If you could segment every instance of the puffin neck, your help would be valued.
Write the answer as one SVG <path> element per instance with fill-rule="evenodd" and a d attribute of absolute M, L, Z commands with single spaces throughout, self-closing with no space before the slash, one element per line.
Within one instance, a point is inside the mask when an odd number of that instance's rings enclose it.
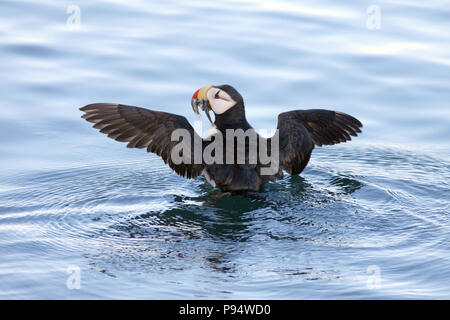
<path fill-rule="evenodd" d="M 215 115 L 215 124 L 219 129 L 238 128 L 247 129 L 248 123 L 245 116 L 245 110 L 243 102 L 238 102 L 237 104 L 223 113 Z"/>

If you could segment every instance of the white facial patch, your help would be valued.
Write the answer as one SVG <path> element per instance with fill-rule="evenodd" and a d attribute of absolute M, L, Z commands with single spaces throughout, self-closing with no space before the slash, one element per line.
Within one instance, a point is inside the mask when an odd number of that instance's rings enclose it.
<path fill-rule="evenodd" d="M 236 104 L 236 102 L 224 91 L 220 89 L 212 87 L 213 88 L 209 89 L 206 95 L 210 103 L 211 107 L 215 114 L 221 114 L 225 112 Z"/>

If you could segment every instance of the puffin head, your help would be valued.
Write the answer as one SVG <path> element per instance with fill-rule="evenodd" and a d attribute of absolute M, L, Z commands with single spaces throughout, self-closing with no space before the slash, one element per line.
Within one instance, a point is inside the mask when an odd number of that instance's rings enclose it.
<path fill-rule="evenodd" d="M 211 109 L 215 115 L 220 115 L 239 104 L 242 104 L 243 100 L 242 96 L 230 85 L 222 85 L 218 86 L 208 85 L 199 89 L 193 94 L 192 98 L 191 103 L 193 110 L 196 114 L 199 114 L 199 106 L 206 114 L 211 123 L 212 123 L 209 113 Z"/>

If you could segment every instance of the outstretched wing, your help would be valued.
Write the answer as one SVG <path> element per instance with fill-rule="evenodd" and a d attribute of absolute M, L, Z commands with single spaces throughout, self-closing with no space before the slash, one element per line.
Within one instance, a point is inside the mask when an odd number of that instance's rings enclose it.
<path fill-rule="evenodd" d="M 345 113 L 320 109 L 312 109 L 310 110 L 305 110 L 291 111 L 297 114 L 301 118 L 303 123 L 311 135 L 313 141 L 317 146 L 328 145 L 332 145 L 343 142 L 350 141 L 352 136 L 357 136 L 357 133 L 361 133 L 362 123 L 355 118 Z"/>
<path fill-rule="evenodd" d="M 353 117 L 344 113 L 319 109 L 313 109 L 309 110 L 297 110 L 283 113 L 278 116 L 278 127 L 280 140 L 280 165 L 282 169 L 292 174 L 299 174 L 307 164 L 314 146 L 331 145 L 351 140 L 351 136 L 356 136 L 361 130 L 362 125 L 360 121 Z"/>
<path fill-rule="evenodd" d="M 149 110 L 142 108 L 118 104 L 100 103 L 87 105 L 79 109 L 86 113 L 81 117 L 94 124 L 94 128 L 98 129 L 109 137 L 117 141 L 124 142 L 128 142 L 127 147 L 132 148 L 146 148 L 148 152 L 154 153 L 160 156 L 177 174 L 190 178 L 198 177 L 202 172 L 203 168 L 203 164 L 184 163 L 179 164 L 173 163 L 171 155 L 172 149 L 179 141 L 171 141 L 172 132 L 177 129 L 184 129 L 188 131 L 192 140 L 191 147 L 191 154 L 189 158 L 193 160 L 194 139 L 202 140 L 196 133 L 185 117 L 169 113 Z"/>

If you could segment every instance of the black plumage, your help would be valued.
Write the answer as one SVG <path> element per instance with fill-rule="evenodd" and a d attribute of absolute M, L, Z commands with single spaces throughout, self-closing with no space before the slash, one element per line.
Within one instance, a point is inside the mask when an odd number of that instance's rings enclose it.
<path fill-rule="evenodd" d="M 350 136 L 355 136 L 361 132 L 362 123 L 355 118 L 344 113 L 320 109 L 312 109 L 308 110 L 298 110 L 281 113 L 278 117 L 278 126 L 280 137 L 280 165 L 282 169 L 291 174 L 297 174 L 301 173 L 307 164 L 314 146 L 331 145 L 352 140 Z"/>
<path fill-rule="evenodd" d="M 98 103 L 79 108 L 86 113 L 81 117 L 94 124 L 94 128 L 98 129 L 112 139 L 122 142 L 128 142 L 127 148 L 146 148 L 148 152 L 156 153 L 179 175 L 189 178 L 194 178 L 200 175 L 203 169 L 203 164 L 175 164 L 171 158 L 171 150 L 179 142 L 171 141 L 171 134 L 176 129 L 187 129 L 191 134 L 192 139 L 201 139 L 190 124 L 185 117 L 165 112 L 155 111 L 137 107 L 118 104 Z"/>
<path fill-rule="evenodd" d="M 249 159 L 250 141 L 245 139 L 245 163 L 226 164 L 226 154 L 232 153 L 236 158 L 236 150 L 225 150 L 222 163 L 205 164 L 205 162 L 176 164 L 171 158 L 172 149 L 179 141 L 171 141 L 172 132 L 176 129 L 185 129 L 190 133 L 192 146 L 196 141 L 201 141 L 202 150 L 216 139 L 225 139 L 227 129 L 240 129 L 244 130 L 253 129 L 246 119 L 244 103 L 241 95 L 232 87 L 227 85 L 213 87 L 226 92 L 235 103 L 232 107 L 220 114 L 215 114 L 215 128 L 223 134 L 208 140 L 202 140 L 197 134 L 185 117 L 169 113 L 125 105 L 104 103 L 91 104 L 79 109 L 85 113 L 82 117 L 88 121 L 94 123 L 94 127 L 111 138 L 121 142 L 127 142 L 127 148 L 146 148 L 148 152 L 157 154 L 178 174 L 187 178 L 194 178 L 204 173 L 210 183 L 224 191 L 237 192 L 260 191 L 265 181 L 272 181 L 283 178 L 283 170 L 291 174 L 300 174 L 308 163 L 314 146 L 331 145 L 351 140 L 351 136 L 357 136 L 362 126 L 361 122 L 355 118 L 344 113 L 322 109 L 298 110 L 281 113 L 278 117 L 279 147 L 279 169 L 272 175 L 261 175 L 261 169 L 265 167 L 258 158 L 257 163 L 250 163 Z M 266 142 L 270 152 L 271 138 L 260 140 Z M 189 159 L 194 159 L 194 151 L 192 147 Z M 258 141 L 258 151 L 260 146 Z"/>

